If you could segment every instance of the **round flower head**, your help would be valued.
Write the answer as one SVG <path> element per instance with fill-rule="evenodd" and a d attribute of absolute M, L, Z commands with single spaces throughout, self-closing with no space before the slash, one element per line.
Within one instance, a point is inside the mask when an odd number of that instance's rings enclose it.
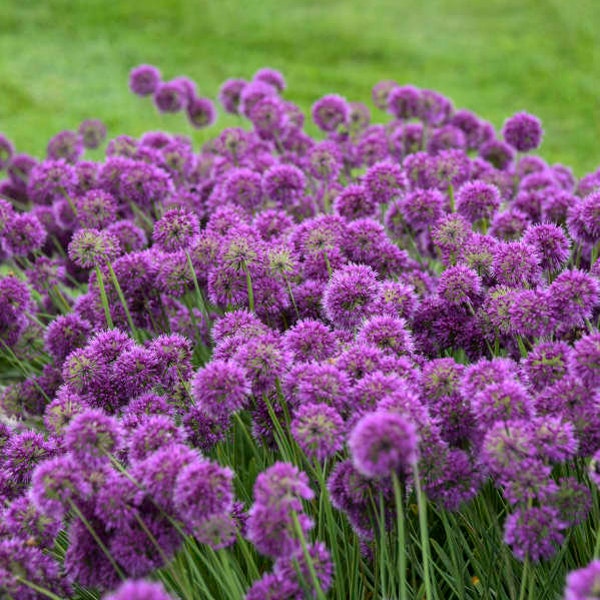
<path fill-rule="evenodd" d="M 120 247 L 125 254 L 136 252 L 142 250 L 147 244 L 147 240 L 145 232 L 131 221 L 125 220 L 115 222 L 108 226 L 107 231 L 111 234 L 115 236 L 118 241 Z"/>
<path fill-rule="evenodd" d="M 260 174 L 248 168 L 236 168 L 230 170 L 227 174 L 222 189 L 223 198 L 226 202 L 230 202 L 241 207 L 250 213 L 254 212 L 261 206 L 263 197 L 262 183 L 262 179 Z"/>
<path fill-rule="evenodd" d="M 405 321 L 397 317 L 386 315 L 372 317 L 364 321 L 357 335 L 356 340 L 361 343 L 370 344 L 378 347 L 388 354 L 401 356 L 413 353 L 413 342 L 410 334 L 407 330 Z"/>
<path fill-rule="evenodd" d="M 556 324 L 556 321 L 551 310 L 549 294 L 544 290 L 537 289 L 535 290 L 522 290 L 514 292 L 512 296 L 511 303 L 508 309 L 508 314 L 510 318 L 510 326 L 513 332 L 522 336 L 528 336 L 537 338 L 546 336 L 551 334 Z"/>
<path fill-rule="evenodd" d="M 386 216 L 386 223 L 388 227 L 395 235 L 400 236 L 403 231 L 402 220 L 415 231 L 420 231 L 435 224 L 443 215 L 446 201 L 444 195 L 439 191 L 435 189 L 416 189 L 407 194 L 395 204 L 392 205 Z"/>
<path fill-rule="evenodd" d="M 184 466 L 177 476 L 173 493 L 175 506 L 179 516 L 188 528 L 192 528 L 213 516 L 230 512 L 233 507 L 233 487 L 232 482 L 234 475 L 233 471 L 214 462 L 202 459 Z"/>
<path fill-rule="evenodd" d="M 390 113 L 400 120 L 405 120 L 417 117 L 419 110 L 421 94 L 420 90 L 413 86 L 408 85 L 406 86 L 397 86 L 390 91 L 387 96 L 387 108 Z"/>
<path fill-rule="evenodd" d="M 37 160 L 26 154 L 15 154 L 9 161 L 6 169 L 11 183 L 19 189 L 24 189 L 27 187 L 29 176 L 34 167 L 38 164 Z"/>
<path fill-rule="evenodd" d="M 377 312 L 406 319 L 411 319 L 416 309 L 418 301 L 414 286 L 400 282 L 392 281 L 385 281 L 380 286 L 377 301 Z"/>
<path fill-rule="evenodd" d="M 596 191 L 583 199 L 580 206 L 580 213 L 588 239 L 593 243 L 600 241 L 600 191 Z"/>
<path fill-rule="evenodd" d="M 559 270 L 565 263 L 568 259 L 570 254 L 570 243 L 562 228 L 551 223 L 534 224 L 526 230 L 523 238 L 523 242 L 534 247 L 541 258 L 541 265 L 544 270 L 555 272 Z"/>
<path fill-rule="evenodd" d="M 456 196 L 456 206 L 458 213 L 462 215 L 472 223 L 476 222 L 483 219 L 491 219 L 500 206 L 500 192 L 496 186 L 480 181 L 470 181 L 461 186 Z"/>
<path fill-rule="evenodd" d="M 2 244 L 4 249 L 9 255 L 16 256 L 26 256 L 42 247 L 47 237 L 47 231 L 37 217 L 30 213 L 14 214 L 8 221 L 2 237 Z"/>
<path fill-rule="evenodd" d="M 280 93 L 284 91 L 286 87 L 285 79 L 282 73 L 274 69 L 265 67 L 258 70 L 254 75 L 253 80 L 257 81 L 261 81 L 270 85 L 274 88 Z"/>
<path fill-rule="evenodd" d="M 461 129 L 449 124 L 433 130 L 433 132 L 427 143 L 427 149 L 430 154 L 434 155 L 444 150 L 453 149 L 466 149 L 467 145 L 466 137 Z"/>
<path fill-rule="evenodd" d="M 540 260 L 541 260 L 534 247 L 523 242 L 509 242 L 500 244 L 495 249 L 495 254 L 492 266 L 492 272 L 499 283 L 511 287 L 518 287 L 535 285 L 540 279 L 541 273 Z"/>
<path fill-rule="evenodd" d="M 521 112 L 516 114 L 508 119 L 504 124 L 502 131 L 503 136 L 507 143 L 520 152 L 526 152 L 538 148 L 541 144 L 543 133 L 541 122 L 538 118 L 525 112 Z"/>
<path fill-rule="evenodd" d="M 439 277 L 438 288 L 437 293 L 448 302 L 454 305 L 473 304 L 481 292 L 481 281 L 476 272 L 469 268 L 461 265 L 447 268 Z"/>
<path fill-rule="evenodd" d="M 581 379 L 583 383 L 591 389 L 597 388 L 600 384 L 600 333 L 594 333 L 583 337 L 575 343 L 569 362 L 570 372 Z"/>
<path fill-rule="evenodd" d="M 99 183 L 98 176 L 99 170 L 99 166 L 97 163 L 89 161 L 80 161 L 74 165 L 77 178 L 76 192 L 76 196 L 80 196 L 90 190 L 98 187 Z"/>
<path fill-rule="evenodd" d="M 335 213 L 348 221 L 365 217 L 369 217 L 373 216 L 376 210 L 377 204 L 374 198 L 367 191 L 363 185 L 351 183 L 340 191 L 334 199 L 333 206 Z"/>
<path fill-rule="evenodd" d="M 574 269 L 564 271 L 553 281 L 548 290 L 550 306 L 554 316 L 560 323 L 568 327 L 577 325 L 590 318 L 594 310 L 600 304 L 600 285 L 597 279 L 586 272 Z"/>
<path fill-rule="evenodd" d="M 261 139 L 270 140 L 280 138 L 286 123 L 286 117 L 284 104 L 279 97 L 273 95 L 260 99 L 253 105 L 248 117 L 252 123 L 255 131 Z"/>
<path fill-rule="evenodd" d="M 310 173 L 317 179 L 323 181 L 333 181 L 337 178 L 341 169 L 342 163 L 341 155 L 337 145 L 328 141 L 317 143 L 310 151 L 308 156 Z"/>
<path fill-rule="evenodd" d="M 214 104 L 210 99 L 206 98 L 193 97 L 189 101 L 186 107 L 186 112 L 188 119 L 192 126 L 199 129 L 212 125 L 216 120 L 216 110 Z"/>
<path fill-rule="evenodd" d="M 190 246 L 195 237 L 199 235 L 200 229 L 197 217 L 193 214 L 179 209 L 173 209 L 165 212 L 163 216 L 154 224 L 153 239 L 157 247 L 167 252 L 175 252 L 186 248 Z"/>
<path fill-rule="evenodd" d="M 558 511 L 554 507 L 542 506 L 543 507 L 520 508 L 506 518 L 505 525 L 504 541 L 511 546 L 514 554 L 521 562 L 528 558 L 534 562 L 551 558 L 557 551 L 564 540 L 564 535 L 562 531 L 566 528 L 566 524 L 559 519 Z"/>
<path fill-rule="evenodd" d="M 460 215 L 456 214 L 450 214 L 440 219 L 432 231 L 432 239 L 435 245 L 442 251 L 442 255 L 446 263 L 454 264 L 461 253 L 464 245 L 472 235 L 472 230 L 468 221 Z"/>
<path fill-rule="evenodd" d="M 101 410 L 87 409 L 76 415 L 65 430 L 65 448 L 75 456 L 77 460 L 104 459 L 108 460 L 107 454 L 113 454 L 120 448 L 122 441 L 121 437 L 122 433 L 117 419 L 108 415 Z"/>
<path fill-rule="evenodd" d="M 0 134 L 0 171 L 4 170 L 8 165 L 10 161 L 14 154 L 14 147 L 10 141 L 4 135 Z"/>
<path fill-rule="evenodd" d="M 533 401 L 527 390 L 519 383 L 513 380 L 507 379 L 502 381 L 488 385 L 481 391 L 475 394 L 471 399 L 473 410 L 480 424 L 490 426 L 497 421 L 508 421 L 516 419 L 527 419 L 533 416 Z"/>
<path fill-rule="evenodd" d="M 118 207 L 115 198 L 107 192 L 97 189 L 92 189 L 82 196 L 77 198 L 75 202 L 77 213 L 76 215 L 78 224 L 84 228 L 104 229 L 115 222 Z"/>
<path fill-rule="evenodd" d="M 348 124 L 350 113 L 350 108 L 345 98 L 335 94 L 331 94 L 323 97 L 313 104 L 312 109 L 312 117 L 314 122 L 322 131 L 329 132 L 333 132 L 341 125 Z"/>
<path fill-rule="evenodd" d="M 127 580 L 119 586 L 115 592 L 105 597 L 104 600 L 173 600 L 172 596 L 168 595 L 161 582 L 153 582 L 141 580 Z"/>
<path fill-rule="evenodd" d="M 309 458 L 321 461 L 333 456 L 342 448 L 344 424 L 342 419 L 334 408 L 325 404 L 304 404 L 296 411 L 291 424 L 292 434 L 300 447 Z"/>
<path fill-rule="evenodd" d="M 333 356 L 337 346 L 335 336 L 326 325 L 319 321 L 307 319 L 298 321 L 294 326 L 285 332 L 283 339 L 283 347 L 293 355 L 295 361 L 302 362 L 323 361 Z"/>
<path fill-rule="evenodd" d="M 219 100 L 225 111 L 230 114 L 238 114 L 241 92 L 247 84 L 247 81 L 242 79 L 228 79 L 223 84 L 219 92 Z"/>
<path fill-rule="evenodd" d="M 243 87 L 240 93 L 239 110 L 245 117 L 250 118 L 252 111 L 256 104 L 262 100 L 276 95 L 276 91 L 274 87 L 262 81 L 252 81 Z"/>
<path fill-rule="evenodd" d="M 250 391 L 244 370 L 232 361 L 214 360 L 207 364 L 197 372 L 192 381 L 192 396 L 199 407 L 210 416 L 217 419 L 227 418 L 233 413 L 243 408 Z"/>
<path fill-rule="evenodd" d="M 564 592 L 564 600 L 591 600 L 596 597 L 597 599 L 600 589 L 600 560 L 592 560 L 586 567 L 572 571 L 567 575 L 566 586 Z"/>
<path fill-rule="evenodd" d="M 95 119 L 89 119 L 82 122 L 78 128 L 78 132 L 83 144 L 84 148 L 89 149 L 95 149 L 99 147 L 106 138 L 106 128 L 102 121 Z"/>
<path fill-rule="evenodd" d="M 400 166 L 394 163 L 385 161 L 386 162 L 379 162 L 370 167 L 363 178 L 363 183 L 367 192 L 376 204 L 387 204 L 397 192 L 405 187 L 405 182 Z"/>
<path fill-rule="evenodd" d="M 399 414 L 384 412 L 369 413 L 360 419 L 350 434 L 348 441 L 348 445 L 354 465 L 359 472 L 368 477 L 387 477 L 393 474 L 402 474 L 416 464 L 418 440 L 415 425 Z"/>
<path fill-rule="evenodd" d="M 187 91 L 181 83 L 177 81 L 171 81 L 158 84 L 154 92 L 154 102 L 159 112 L 168 113 L 175 113 L 180 111 L 188 105 L 187 95 Z"/>
<path fill-rule="evenodd" d="M 348 265 L 334 272 L 323 293 L 323 305 L 327 318 L 335 325 L 343 329 L 355 329 L 363 319 L 371 314 L 377 298 L 379 285 L 377 281 L 375 270 L 365 265 Z"/>
<path fill-rule="evenodd" d="M 513 162 L 514 156 L 514 149 L 509 145 L 499 140 L 492 139 L 481 145 L 479 151 L 479 155 L 486 161 L 493 165 L 497 169 L 501 171 L 507 170 Z"/>
<path fill-rule="evenodd" d="M 120 251 L 119 243 L 116 237 L 107 231 L 100 231 L 96 229 L 83 229 L 76 232 L 73 236 L 68 248 L 69 258 L 78 266 L 85 269 L 96 267 L 112 261 L 119 255 Z"/>
<path fill-rule="evenodd" d="M 526 378 L 530 385 L 536 390 L 540 390 L 550 385 L 563 378 L 568 373 L 568 359 L 570 352 L 569 346 L 563 342 L 541 342 L 535 346 L 528 354 L 522 364 Z"/>
<path fill-rule="evenodd" d="M 292 204 L 301 197 L 306 185 L 306 180 L 303 172 L 298 168 L 292 165 L 280 164 L 271 167 L 263 174 L 263 191 L 268 198 L 275 202 L 277 206 L 284 208 Z"/>
<path fill-rule="evenodd" d="M 75 349 L 85 346 L 89 335 L 91 331 L 91 326 L 89 322 L 82 319 L 75 314 L 66 314 L 58 317 L 48 325 L 45 335 L 45 349 L 50 353 L 57 363 L 64 361 L 70 352 Z"/>
<path fill-rule="evenodd" d="M 50 139 L 47 148 L 47 158 L 53 160 L 58 160 L 63 159 L 71 163 L 75 162 L 82 156 L 84 149 L 83 142 L 81 136 L 76 132 L 67 130 L 59 133 Z"/>
<path fill-rule="evenodd" d="M 390 92 L 399 86 L 396 81 L 390 80 L 384 80 L 375 84 L 372 89 L 372 99 L 375 106 L 381 110 L 386 110 L 388 107 L 388 101 Z"/>
<path fill-rule="evenodd" d="M 154 94 L 161 80 L 161 73 L 156 67 L 143 64 L 132 69 L 129 76 L 129 87 L 134 94 L 141 96 L 146 96 Z"/>

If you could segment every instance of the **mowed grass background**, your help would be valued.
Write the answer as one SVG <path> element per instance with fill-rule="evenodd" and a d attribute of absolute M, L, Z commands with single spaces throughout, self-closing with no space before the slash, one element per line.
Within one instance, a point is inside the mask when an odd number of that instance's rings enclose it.
<path fill-rule="evenodd" d="M 289 83 L 285 96 L 306 109 L 322 94 L 337 92 L 351 100 L 370 101 L 371 85 L 384 78 L 435 89 L 451 97 L 457 106 L 472 109 L 499 128 L 506 117 L 522 109 L 536 114 L 543 120 L 546 134 L 541 154 L 550 161 L 568 163 L 579 176 L 600 166 L 600 0 L 591 0 L 213 0 L 0 0 L 0 130 L 12 138 L 20 151 L 43 155 L 48 138 L 62 129 L 75 128 L 83 118 L 97 117 L 106 123 L 110 136 L 121 134 L 135 135 L 160 128 L 191 133 L 182 116 L 158 116 L 151 102 L 134 97 L 128 92 L 127 79 L 129 69 L 142 62 L 157 64 L 166 78 L 184 74 L 196 79 L 203 94 L 215 98 L 220 84 L 228 77 L 250 77 L 262 65 L 282 69 Z M 192 133 L 198 144 L 222 127 L 239 122 L 222 116 L 211 130 Z M 379 112 L 374 120 L 386 118 Z"/>

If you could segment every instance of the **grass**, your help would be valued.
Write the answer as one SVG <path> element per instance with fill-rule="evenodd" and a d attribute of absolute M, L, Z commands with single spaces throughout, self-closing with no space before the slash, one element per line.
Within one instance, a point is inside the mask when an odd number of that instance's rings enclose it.
<path fill-rule="evenodd" d="M 599 166 L 597 139 L 600 134 L 600 55 L 594 24 L 600 21 L 600 4 L 595 0 L 431 0 L 423 2 L 336 0 L 165 0 L 3 0 L 0 7 L 0 129 L 14 140 L 21 151 L 42 155 L 49 137 L 62 129 L 75 128 L 83 118 L 98 117 L 105 121 L 112 136 L 124 133 L 132 135 L 159 128 L 187 131 L 182 116 L 160 117 L 149 103 L 133 97 L 126 88 L 129 68 L 144 61 L 158 65 L 167 78 L 184 73 L 198 80 L 202 93 L 215 97 L 220 83 L 230 76 L 250 77 L 261 65 L 282 69 L 290 84 L 286 96 L 306 109 L 322 94 L 334 91 L 352 100 L 368 100 L 372 84 L 384 78 L 436 89 L 453 98 L 457 106 L 473 109 L 498 127 L 513 112 L 525 109 L 542 117 L 547 133 L 541 153 L 550 161 L 568 163 L 579 176 Z M 210 131 L 193 134 L 198 143 L 214 134 Z M 215 128 L 234 123 L 221 116 Z"/>

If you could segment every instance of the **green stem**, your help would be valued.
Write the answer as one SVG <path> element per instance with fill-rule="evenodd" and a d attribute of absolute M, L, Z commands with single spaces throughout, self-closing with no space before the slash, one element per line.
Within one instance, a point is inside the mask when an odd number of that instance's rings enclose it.
<path fill-rule="evenodd" d="M 95 268 L 99 290 L 100 292 L 101 300 L 104 310 L 106 322 L 109 329 L 113 329 L 114 326 L 111 315 L 103 279 L 102 273 L 99 266 L 96 266 Z"/>
<path fill-rule="evenodd" d="M 398 569 L 400 577 L 400 600 L 406 600 L 407 596 L 406 579 L 406 551 L 404 513 L 402 491 L 398 477 L 395 472 L 392 477 L 394 490 L 396 509 L 398 536 Z"/>
<path fill-rule="evenodd" d="M 250 312 L 254 313 L 255 306 L 253 289 L 251 275 L 247 265 L 244 265 L 243 269 L 245 273 L 246 277 L 247 289 L 249 308 Z"/>
<path fill-rule="evenodd" d="M 419 471 L 416 463 L 413 468 L 415 489 L 417 497 L 419 520 L 420 535 L 422 548 L 424 580 L 427 600 L 434 600 L 431 580 L 430 557 L 430 550 L 428 533 L 427 512 L 427 502 L 421 487 Z"/>
<path fill-rule="evenodd" d="M 292 511 L 293 518 L 295 527 L 299 536 L 303 552 L 311 577 L 318 600 L 327 600 L 323 592 L 310 555 L 307 546 L 305 538 L 296 512 Z"/>
<path fill-rule="evenodd" d="M 195 290 L 199 307 L 204 317 L 207 327 L 209 324 L 209 317 L 208 312 L 204 298 L 199 285 L 195 270 L 189 251 L 186 250 L 186 255 L 189 267 L 191 272 Z"/>
<path fill-rule="evenodd" d="M 141 342 L 138 331 L 133 322 L 132 317 L 130 312 L 121 287 L 115 272 L 110 262 L 107 264 L 111 280 L 114 286 L 125 313 L 129 327 L 133 336 L 138 343 Z"/>
<path fill-rule="evenodd" d="M 35 591 L 44 596 L 53 600 L 62 600 L 61 598 L 52 592 L 44 588 L 39 586 L 35 583 L 23 578 L 19 576 L 16 576 L 17 581 L 18 581 Z"/>
<path fill-rule="evenodd" d="M 529 571 L 529 557 L 527 554 L 525 561 L 522 573 L 522 577 L 519 595 L 519 600 L 525 600 L 525 596 L 527 587 L 527 583 Z"/>

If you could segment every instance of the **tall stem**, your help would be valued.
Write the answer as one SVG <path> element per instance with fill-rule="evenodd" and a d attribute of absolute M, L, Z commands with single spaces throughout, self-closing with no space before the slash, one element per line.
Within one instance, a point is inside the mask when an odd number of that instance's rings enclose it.
<path fill-rule="evenodd" d="M 113 329 L 114 326 L 111 315 L 103 279 L 103 276 L 99 266 L 96 266 L 95 269 L 97 278 L 98 286 L 100 292 L 101 300 L 104 310 L 106 322 L 109 329 Z"/>
<path fill-rule="evenodd" d="M 427 503 L 421 487 L 419 471 L 416 463 L 413 468 L 415 487 L 417 498 L 419 518 L 419 523 L 422 551 L 424 580 L 427 600 L 434 600 L 431 578 L 431 575 L 430 562 L 431 564 L 427 516 Z"/>

